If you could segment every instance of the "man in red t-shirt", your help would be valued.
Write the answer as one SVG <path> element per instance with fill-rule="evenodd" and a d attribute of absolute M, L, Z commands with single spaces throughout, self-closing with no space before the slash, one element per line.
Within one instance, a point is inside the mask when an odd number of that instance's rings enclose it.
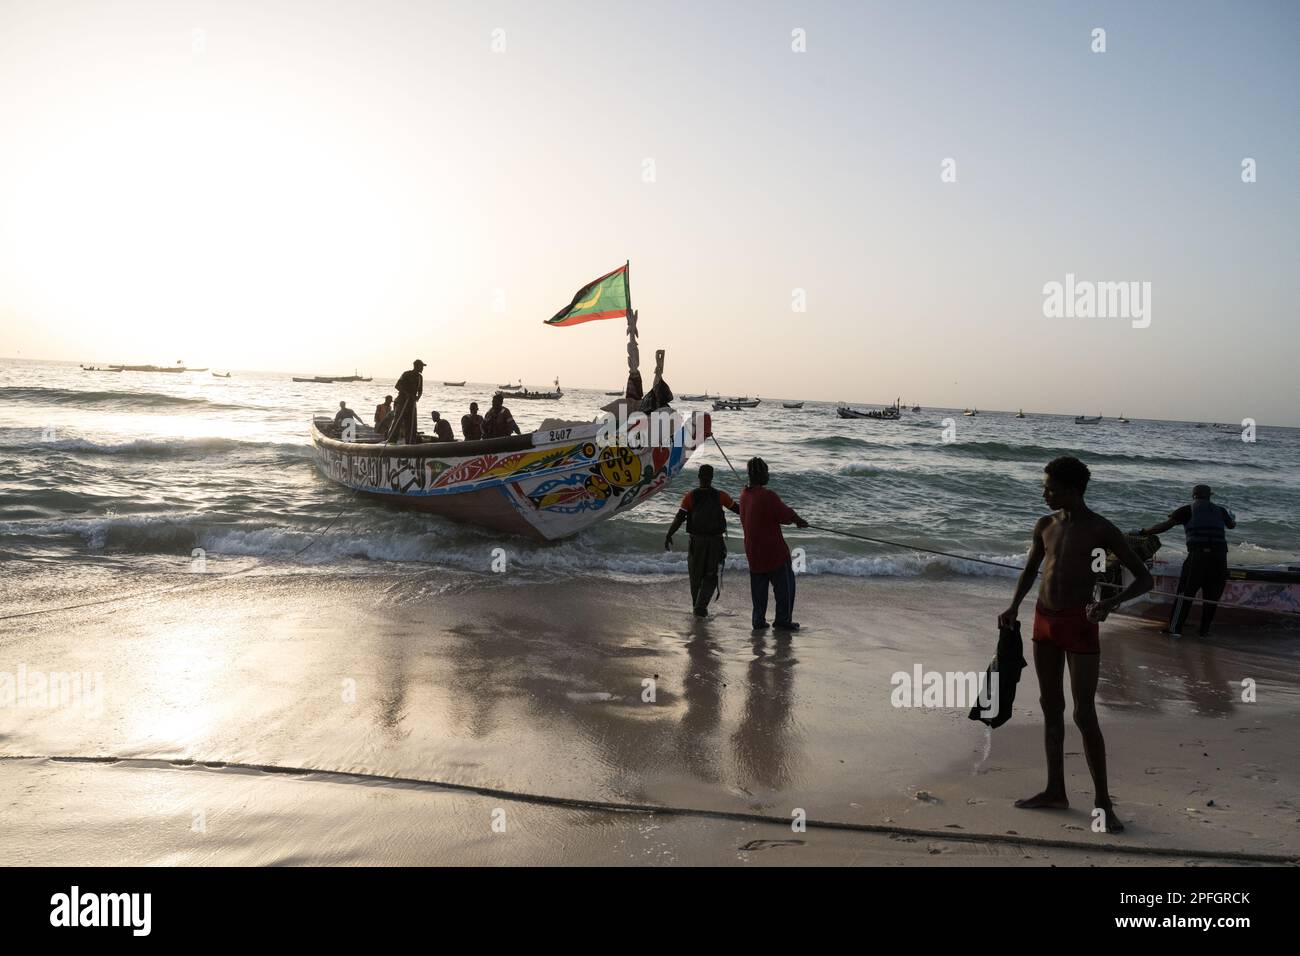
<path fill-rule="evenodd" d="M 808 523 L 787 506 L 776 493 L 768 489 L 769 470 L 763 459 L 754 457 L 747 464 L 749 483 L 741 493 L 739 505 L 751 582 L 753 628 L 759 630 L 767 628 L 766 614 L 769 585 L 776 596 L 776 618 L 773 626 L 777 629 L 793 631 L 800 627 L 792 618 L 795 589 L 795 581 L 790 552 L 781 530 L 781 524 L 794 524 L 800 529 L 808 527 Z"/>
<path fill-rule="evenodd" d="M 724 508 L 738 514 L 738 507 L 728 493 L 712 488 L 714 468 L 705 463 L 698 470 L 699 487 L 686 493 L 665 540 L 665 549 L 671 549 L 672 536 L 685 522 L 690 538 L 688 557 L 688 569 L 694 613 L 698 617 L 706 617 L 708 605 L 718 588 L 719 569 L 726 557 L 725 537 L 726 527 Z"/>

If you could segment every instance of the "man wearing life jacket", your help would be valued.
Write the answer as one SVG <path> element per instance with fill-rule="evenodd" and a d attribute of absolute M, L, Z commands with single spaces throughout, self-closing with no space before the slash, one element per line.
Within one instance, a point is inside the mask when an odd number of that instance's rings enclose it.
<path fill-rule="evenodd" d="M 739 505 L 747 558 L 750 570 L 753 629 L 760 630 L 770 626 L 765 619 L 769 586 L 775 594 L 776 614 L 773 626 L 779 630 L 797 631 L 799 626 L 792 618 L 795 593 L 795 579 L 790 551 L 781 531 L 781 525 L 794 523 L 800 529 L 808 527 L 808 523 L 794 512 L 776 493 L 768 489 L 769 469 L 763 459 L 754 457 L 747 464 L 748 484 L 741 494 Z"/>
<path fill-rule="evenodd" d="M 461 418 L 461 427 L 464 440 L 469 441 L 479 440 L 483 438 L 483 427 L 484 419 L 478 412 L 478 402 L 470 402 L 470 412 Z"/>
<path fill-rule="evenodd" d="M 376 406 L 374 416 L 374 426 L 376 430 L 382 432 L 384 428 L 384 423 L 392 411 L 393 395 L 387 395 L 384 402 Z"/>
<path fill-rule="evenodd" d="M 1225 530 L 1236 528 L 1235 516 L 1227 509 L 1211 502 L 1212 490 L 1208 485 L 1198 484 L 1192 490 L 1192 502 L 1173 511 L 1166 520 L 1138 533 L 1143 535 L 1160 534 L 1179 524 L 1184 527 L 1188 554 L 1181 569 L 1177 596 L 1174 601 L 1168 628 L 1164 631 L 1174 637 L 1180 636 L 1196 595 L 1201 590 L 1204 602 L 1216 602 L 1221 598 L 1227 579 L 1227 546 Z M 1207 633 L 1217 610 L 1217 603 L 1203 603 L 1199 634 L 1204 637 Z"/>
<path fill-rule="evenodd" d="M 729 495 L 712 487 L 714 468 L 704 463 L 698 471 L 699 487 L 686 493 L 665 539 L 665 550 L 670 550 L 674 533 L 685 523 L 690 539 L 688 554 L 688 570 L 694 614 L 698 617 L 706 617 L 708 604 L 718 590 L 719 569 L 726 557 L 725 537 L 726 527 L 724 508 L 738 514 L 740 509 Z"/>
<path fill-rule="evenodd" d="M 491 408 L 483 420 L 482 432 L 484 439 L 506 437 L 512 434 L 520 434 L 520 430 L 509 409 L 504 404 L 504 398 L 502 392 L 498 392 L 493 396 Z"/>
<path fill-rule="evenodd" d="M 426 364 L 421 360 L 415 360 L 412 369 L 404 371 L 395 385 L 398 396 L 393 413 L 394 418 L 388 434 L 389 441 L 400 443 L 412 443 L 416 441 L 417 427 L 417 403 L 421 396 L 423 387 L 422 371 Z"/>

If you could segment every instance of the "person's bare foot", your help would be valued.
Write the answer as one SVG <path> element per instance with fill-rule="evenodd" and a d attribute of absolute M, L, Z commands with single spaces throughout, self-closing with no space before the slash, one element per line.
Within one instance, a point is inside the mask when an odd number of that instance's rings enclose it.
<path fill-rule="evenodd" d="M 1066 809 L 1070 806 L 1067 797 L 1063 794 L 1053 793 L 1046 790 L 1033 796 L 1015 801 L 1014 807 L 1026 809 L 1037 809 L 1041 808 L 1056 809 Z"/>
<path fill-rule="evenodd" d="M 1102 819 L 1104 826 L 1105 832 L 1112 833 L 1119 833 L 1123 832 L 1125 828 L 1122 822 L 1115 813 L 1112 805 L 1098 803 L 1096 808 L 1102 811 L 1104 815 Z"/>

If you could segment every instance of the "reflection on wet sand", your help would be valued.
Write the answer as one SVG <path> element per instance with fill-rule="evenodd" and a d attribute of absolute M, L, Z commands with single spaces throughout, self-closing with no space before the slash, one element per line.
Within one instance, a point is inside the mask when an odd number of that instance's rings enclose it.
<path fill-rule="evenodd" d="M 725 684 L 722 653 L 716 641 L 711 638 L 707 624 L 697 623 L 692 630 L 691 639 L 686 646 L 687 659 L 682 682 L 682 697 L 685 707 L 676 735 L 676 750 L 688 770 L 699 779 L 716 783 L 721 774 L 718 734 L 722 719 Z"/>
<path fill-rule="evenodd" d="M 767 652 L 768 638 L 757 634 L 751 641 L 754 657 L 746 669 L 746 693 L 744 709 L 739 725 L 732 737 L 736 761 L 742 781 L 774 790 L 783 789 L 791 779 L 792 744 L 791 717 L 794 689 L 795 659 L 792 652 L 792 643 L 789 634 L 778 634 L 774 640 L 772 652 Z"/>

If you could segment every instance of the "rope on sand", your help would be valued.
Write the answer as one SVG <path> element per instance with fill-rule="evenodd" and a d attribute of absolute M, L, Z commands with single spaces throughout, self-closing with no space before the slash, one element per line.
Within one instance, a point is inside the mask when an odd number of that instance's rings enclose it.
<path fill-rule="evenodd" d="M 791 817 L 768 814 L 565 797 L 427 779 L 360 772 L 235 762 L 155 758 L 123 758 L 112 756 L 64 756 L 0 755 L 0 762 L 45 760 L 57 763 L 76 763 L 123 766 L 128 768 L 159 769 L 159 765 L 215 771 L 230 770 L 297 776 L 318 776 L 340 782 L 383 783 L 427 789 L 437 789 L 530 804 L 577 810 L 723 820 L 790 827 Z M 895 825 L 807 819 L 807 828 L 843 832 L 906 836 L 947 841 L 1052 848 L 1087 852 L 1295 865 L 1300 859 L 1296 854 L 1275 854 L 1233 850 L 1211 850 L 1130 845 L 1110 842 L 1091 845 L 1069 840 L 1010 834 L 997 834 L 928 829 Z"/>

